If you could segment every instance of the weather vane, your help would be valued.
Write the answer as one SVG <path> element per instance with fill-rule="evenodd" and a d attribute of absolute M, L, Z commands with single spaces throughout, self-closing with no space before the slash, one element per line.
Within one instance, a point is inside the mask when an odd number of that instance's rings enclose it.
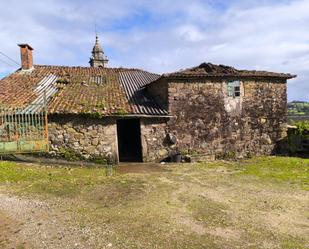
<path fill-rule="evenodd" d="M 97 38 L 97 27 L 96 18 L 95 21 L 95 25 L 94 23 L 95 29 L 95 34 Z"/>

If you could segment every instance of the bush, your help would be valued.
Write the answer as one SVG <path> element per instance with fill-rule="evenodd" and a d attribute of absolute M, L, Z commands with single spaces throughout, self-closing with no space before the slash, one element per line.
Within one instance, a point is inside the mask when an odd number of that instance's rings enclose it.
<path fill-rule="evenodd" d="M 216 159 L 223 160 L 235 160 L 236 158 L 236 152 L 234 151 L 228 151 L 221 153 L 217 155 L 216 154 Z"/>
<path fill-rule="evenodd" d="M 299 121 L 294 123 L 294 125 L 296 126 L 295 130 L 294 128 L 289 130 L 288 135 L 288 140 L 289 150 L 290 154 L 295 155 L 296 155 L 297 152 L 303 152 L 307 151 L 308 152 L 306 148 L 304 148 L 304 140 L 309 139 L 309 122 L 307 121 Z"/>
<path fill-rule="evenodd" d="M 297 127 L 295 131 L 295 135 L 303 135 L 307 133 L 309 133 L 309 121 L 297 121 L 299 122 L 295 122 L 294 125 Z"/>
<path fill-rule="evenodd" d="M 61 147 L 59 150 L 59 155 L 60 153 L 61 157 L 68 161 L 77 161 L 81 160 L 81 158 L 80 154 L 77 153 L 73 150 L 69 148 Z"/>

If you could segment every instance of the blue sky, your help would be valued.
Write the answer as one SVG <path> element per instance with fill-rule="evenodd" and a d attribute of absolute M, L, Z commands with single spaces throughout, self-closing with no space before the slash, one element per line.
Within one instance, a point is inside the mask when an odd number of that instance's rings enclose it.
<path fill-rule="evenodd" d="M 84 1 L 52 0 L 36 1 L 13 0 L 7 1 L 1 0 L 0 19 L 0 50 L 19 62 L 19 50 L 16 44 L 26 42 L 33 46 L 35 64 L 69 65 L 76 65 L 87 66 L 94 41 L 94 27 L 96 22 L 100 40 L 110 61 L 109 66 L 114 67 L 136 67 L 159 73 L 164 73 L 195 66 L 203 62 L 210 62 L 229 65 L 242 69 L 251 69 L 284 72 L 289 72 L 298 75 L 297 79 L 288 82 L 288 100 L 309 100 L 309 0 L 303 0 L 232 0 L 228 1 L 204 0 L 164 0 L 158 1 L 134 0 L 94 0 Z M 0 55 L 0 78 L 17 69 L 17 65 Z"/>

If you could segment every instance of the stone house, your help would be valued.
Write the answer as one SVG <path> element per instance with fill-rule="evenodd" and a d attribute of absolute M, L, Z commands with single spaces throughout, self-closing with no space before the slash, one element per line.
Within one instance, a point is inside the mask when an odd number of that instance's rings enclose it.
<path fill-rule="evenodd" d="M 276 144 L 286 136 L 287 116 L 287 80 L 296 77 L 295 75 L 260 71 L 238 70 L 232 67 L 207 63 L 188 69 L 172 73 L 160 75 L 137 69 L 117 68 L 107 68 L 108 61 L 96 37 L 89 67 L 77 67 L 33 65 L 32 48 L 27 44 L 20 44 L 22 68 L 0 81 L 0 104 L 8 106 L 26 106 L 39 100 L 44 89 L 48 102 L 50 154 L 56 156 L 69 152 L 86 159 L 105 158 L 110 155 L 118 162 L 136 161 L 159 161 L 167 157 L 171 151 L 179 151 L 183 154 L 196 155 L 206 158 L 229 155 L 240 157 L 248 155 L 268 155 L 275 152 Z"/>

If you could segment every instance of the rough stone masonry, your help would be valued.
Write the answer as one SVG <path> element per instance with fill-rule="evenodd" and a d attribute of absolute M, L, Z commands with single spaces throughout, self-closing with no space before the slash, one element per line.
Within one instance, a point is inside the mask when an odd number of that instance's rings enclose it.
<path fill-rule="evenodd" d="M 216 78 L 218 79 L 196 81 L 198 80 L 174 80 L 164 79 L 150 87 L 160 102 L 165 96 L 168 96 L 167 101 L 162 104 L 167 106 L 170 114 L 173 116 L 167 123 L 167 132 L 173 133 L 177 137 L 179 150 L 191 154 L 211 155 L 222 156 L 229 154 L 238 157 L 253 155 L 271 154 L 275 152 L 277 142 L 286 137 L 286 129 L 287 119 L 286 112 L 287 108 L 286 99 L 286 81 L 278 79 L 245 79 L 240 81 L 240 97 L 229 97 L 227 93 L 227 83 L 233 79 Z"/>

